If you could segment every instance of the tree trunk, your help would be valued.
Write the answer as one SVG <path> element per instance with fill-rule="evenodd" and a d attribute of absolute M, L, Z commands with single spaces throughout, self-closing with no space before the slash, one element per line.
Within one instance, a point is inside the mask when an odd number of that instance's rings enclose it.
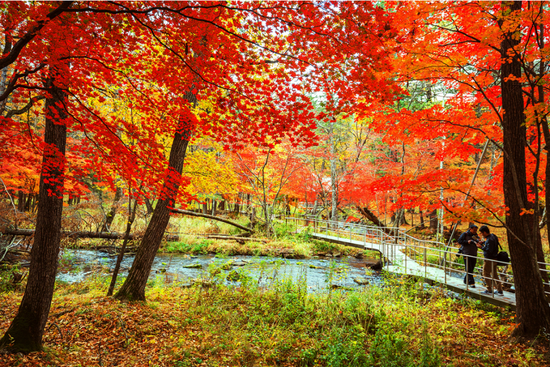
<path fill-rule="evenodd" d="M 533 215 L 529 214 L 521 215 L 523 209 L 531 209 L 533 205 L 527 201 L 527 191 L 525 153 L 526 143 L 526 130 L 522 90 L 522 86 L 518 80 L 521 76 L 521 64 L 517 56 L 508 57 L 508 52 L 520 41 L 514 37 L 515 30 L 507 31 L 501 45 L 501 55 L 504 61 L 501 67 L 501 84 L 503 115 L 503 139 L 504 161 L 503 183 L 505 204 L 509 209 L 506 222 L 508 228 L 507 235 L 516 290 L 516 311 L 518 326 L 512 333 L 516 336 L 531 338 L 537 336 L 542 330 L 550 330 L 550 308 L 544 294 L 544 290 L 536 259 L 536 242 L 534 228 L 539 228 Z M 510 1 L 502 3 L 503 10 L 520 11 L 523 3 Z"/>
<path fill-rule="evenodd" d="M 425 228 L 424 218 L 423 216 L 423 212 L 420 208 L 419 212 L 420 218 L 420 224 L 419 228 Z"/>
<path fill-rule="evenodd" d="M 182 121 L 175 134 L 170 152 L 167 174 L 160 197 L 159 197 L 150 222 L 147 228 L 127 278 L 124 284 L 114 297 L 118 299 L 131 300 L 145 300 L 145 288 L 153 262 L 159 247 L 170 218 L 170 208 L 174 206 L 177 193 L 179 188 L 181 175 L 187 147 L 191 136 L 192 127 L 188 121 Z"/>
<path fill-rule="evenodd" d="M 382 228 L 386 234 L 391 234 L 391 231 L 379 220 L 377 216 L 373 213 L 366 207 L 362 208 L 358 205 L 356 205 L 356 208 L 362 216 L 372 222 L 377 226 Z"/>
<path fill-rule="evenodd" d="M 25 207 L 24 211 L 31 211 L 32 207 L 33 209 L 34 194 L 29 193 L 29 194 L 26 195 L 27 199 L 25 203 Z"/>
<path fill-rule="evenodd" d="M 19 212 L 24 212 L 25 210 L 25 202 L 26 202 L 25 198 L 25 194 L 24 192 L 20 190 L 18 193 L 18 203 L 17 208 Z"/>
<path fill-rule="evenodd" d="M 127 244 L 128 243 L 132 226 L 135 219 L 138 204 L 137 201 L 137 197 L 134 201 L 134 205 L 133 210 L 131 206 L 132 200 L 130 196 L 128 206 L 129 204 L 129 214 L 125 233 L 124 240 L 119 253 L 117 257 L 117 261 L 114 269 L 110 285 L 107 293 L 107 297 L 112 296 L 116 282 L 121 263 L 123 259 Z"/>
<path fill-rule="evenodd" d="M 152 204 L 149 198 L 145 197 L 144 200 L 147 211 L 147 217 L 151 215 L 153 213 L 154 209 Z"/>
<path fill-rule="evenodd" d="M 437 210 L 434 210 L 429 213 L 428 212 L 429 222 L 429 229 L 435 232 L 437 231 L 438 227 L 438 221 L 437 214 Z"/>
<path fill-rule="evenodd" d="M 52 97 L 46 99 L 45 107 L 46 111 L 46 121 L 44 139 L 46 146 L 43 153 L 42 171 L 40 178 L 38 211 L 34 242 L 31 252 L 31 260 L 28 281 L 18 312 L 4 336 L 0 341 L 0 348 L 4 347 L 12 351 L 23 352 L 37 351 L 42 349 L 42 339 L 50 308 L 53 295 L 59 252 L 64 180 L 66 136 L 66 128 L 65 121 L 67 114 L 65 110 L 66 94 L 55 86 L 51 78 L 45 83 Z"/>
<path fill-rule="evenodd" d="M 111 225 L 113 221 L 117 211 L 118 205 L 119 202 L 122 197 L 123 192 L 122 188 L 117 186 L 114 199 L 109 212 L 106 217 L 105 222 L 101 228 L 101 232 L 111 231 Z"/>

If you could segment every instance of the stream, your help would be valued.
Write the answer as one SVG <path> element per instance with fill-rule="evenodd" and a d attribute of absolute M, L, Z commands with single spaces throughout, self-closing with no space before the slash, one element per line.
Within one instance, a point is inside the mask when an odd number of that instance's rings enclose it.
<path fill-rule="evenodd" d="M 181 254 L 157 254 L 154 261 L 149 280 L 167 283 L 177 282 L 189 286 L 199 279 L 215 279 L 229 285 L 238 285 L 245 281 L 257 283 L 261 286 L 266 286 L 278 281 L 290 279 L 294 282 L 306 282 L 309 291 L 321 291 L 330 288 L 357 288 L 369 283 L 381 284 L 381 274 L 365 267 L 366 263 L 371 263 L 377 259 L 358 259 L 351 257 L 328 259 L 289 259 L 277 257 L 229 256 L 217 257 L 209 255 L 192 256 Z M 116 257 L 96 250 L 70 250 L 66 249 L 62 254 L 60 262 L 62 266 L 56 277 L 57 281 L 70 282 L 79 282 L 90 276 L 99 272 L 113 271 L 116 261 Z M 125 255 L 119 276 L 125 277 L 134 259 L 134 255 Z"/>

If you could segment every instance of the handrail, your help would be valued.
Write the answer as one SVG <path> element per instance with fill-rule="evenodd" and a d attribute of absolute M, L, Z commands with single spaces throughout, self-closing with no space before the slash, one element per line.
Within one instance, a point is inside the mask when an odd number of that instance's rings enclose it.
<path fill-rule="evenodd" d="M 445 248 L 445 243 L 413 237 L 398 227 L 387 227 L 383 228 L 359 224 L 313 218 L 306 218 L 286 217 L 286 221 L 295 221 L 296 231 L 301 227 L 309 227 L 313 225 L 314 231 L 326 232 L 328 236 L 333 236 L 340 239 L 344 238 L 351 243 L 356 242 L 365 246 L 369 244 L 376 244 L 380 246 L 380 251 L 390 264 L 404 267 L 405 274 L 412 270 L 413 265 L 416 264 L 417 270 L 423 267 L 424 276 L 428 278 L 429 269 L 442 269 L 444 273 L 444 282 L 447 283 L 447 275 L 452 273 L 467 274 L 463 264 L 456 261 L 457 257 L 456 249 L 452 251 Z M 499 278 L 503 285 L 514 286 L 513 273 L 508 274 L 508 265 L 499 265 L 498 270 Z M 540 270 L 550 274 L 550 263 L 538 262 L 539 266 Z M 477 256 L 461 254 L 465 258 L 475 258 L 478 265 L 477 258 L 491 262 L 498 261 Z M 485 279 L 481 270 L 481 266 L 476 266 L 473 275 L 480 275 L 482 279 Z M 546 289 L 550 289 L 550 282 L 542 282 Z M 390 230 L 392 234 L 388 234 L 384 229 Z M 435 258 L 439 259 L 435 263 L 431 261 Z M 299 226 L 300 221 L 307 222 Z M 499 267 L 504 267 L 504 271 L 500 271 Z M 550 292 L 545 290 L 545 293 L 550 295 Z M 407 263 L 412 260 L 414 264 Z M 540 267 L 540 265 L 544 265 L 545 269 Z M 404 264 L 399 264 L 400 260 Z M 511 274 L 511 279 L 507 278 Z M 466 289 L 470 288 L 466 284 Z"/>

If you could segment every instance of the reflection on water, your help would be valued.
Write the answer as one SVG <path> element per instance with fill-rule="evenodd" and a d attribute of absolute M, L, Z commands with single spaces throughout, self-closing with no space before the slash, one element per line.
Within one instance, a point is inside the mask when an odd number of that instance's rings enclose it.
<path fill-rule="evenodd" d="M 380 274 L 369 270 L 365 271 L 365 260 L 353 258 L 331 259 L 288 259 L 273 257 L 233 256 L 220 258 L 208 255 L 192 256 L 177 254 L 158 254 L 155 258 L 149 280 L 161 277 L 165 280 L 191 283 L 195 278 L 209 279 L 214 278 L 227 284 L 240 284 L 244 279 L 263 285 L 267 285 L 277 280 L 291 278 L 295 281 L 306 282 L 309 290 L 321 290 L 330 287 L 345 287 L 354 288 L 361 287 L 354 280 L 372 283 L 380 283 L 381 279 Z M 65 250 L 63 257 L 63 262 L 72 264 L 72 270 L 59 272 L 57 276 L 57 280 L 68 282 L 78 282 L 102 269 L 112 272 L 116 262 L 116 258 L 102 252 L 89 250 Z M 134 255 L 124 256 L 119 275 L 125 276 L 134 259 Z"/>

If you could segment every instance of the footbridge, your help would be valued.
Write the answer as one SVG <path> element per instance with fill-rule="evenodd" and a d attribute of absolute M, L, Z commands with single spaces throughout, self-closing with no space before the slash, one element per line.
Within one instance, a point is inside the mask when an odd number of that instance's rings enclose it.
<path fill-rule="evenodd" d="M 349 223 L 332 221 L 291 217 L 286 219 L 288 224 L 294 224 L 297 232 L 308 232 L 313 238 L 340 244 L 379 252 L 383 261 L 385 270 L 393 273 L 422 278 L 426 282 L 440 284 L 453 291 L 464 293 L 470 297 L 500 306 L 508 306 L 514 309 L 516 305 L 515 290 L 510 266 L 502 266 L 498 267 L 504 290 L 503 295 L 483 294 L 486 289 L 482 275 L 483 257 L 478 257 L 474 274 L 476 286 L 473 287 L 463 283 L 465 272 L 463 261 L 457 255 L 457 248 L 447 248 L 444 243 L 416 238 L 408 234 L 405 230 L 398 228 L 385 228 Z M 550 264 L 544 264 L 547 270 Z"/>

